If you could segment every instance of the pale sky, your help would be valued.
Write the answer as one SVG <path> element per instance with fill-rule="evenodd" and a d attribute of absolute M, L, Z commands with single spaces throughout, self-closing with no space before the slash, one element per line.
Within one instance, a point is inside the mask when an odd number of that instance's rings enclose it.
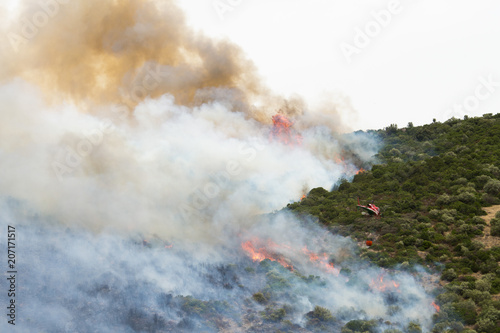
<path fill-rule="evenodd" d="M 411 121 L 416 125 L 445 120 L 452 116 L 461 117 L 466 114 L 472 116 L 500 112 L 500 1 L 494 0 L 402 0 L 398 1 L 382 0 L 178 0 L 179 5 L 184 8 L 190 25 L 208 35 L 228 39 L 239 45 L 254 62 L 265 82 L 273 91 L 287 95 L 300 94 L 312 105 L 325 96 L 340 93 L 349 97 L 358 114 L 354 129 L 379 129 L 394 123 L 403 128 Z"/>

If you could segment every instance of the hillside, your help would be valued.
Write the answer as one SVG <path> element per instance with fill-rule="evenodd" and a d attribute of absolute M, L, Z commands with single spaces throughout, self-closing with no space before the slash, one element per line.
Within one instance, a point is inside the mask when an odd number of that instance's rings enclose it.
<path fill-rule="evenodd" d="M 285 208 L 301 216 L 314 216 L 332 232 L 356 239 L 362 247 L 362 256 L 382 267 L 415 272 L 423 267 L 428 273 L 441 278 L 431 281 L 440 311 L 433 317 L 434 327 L 433 332 L 500 332 L 500 270 L 498 264 L 500 257 L 500 168 L 500 114 L 488 114 L 478 118 L 451 119 L 443 123 L 437 122 L 415 128 L 411 122 L 406 128 L 399 129 L 394 124 L 382 130 L 370 132 L 379 136 L 384 146 L 376 157 L 378 161 L 370 170 L 358 174 L 351 180 L 343 179 L 332 189 L 314 188 L 302 201 L 290 204 Z M 382 218 L 376 218 L 363 215 L 356 207 L 358 196 L 363 204 L 372 202 L 381 208 Z M 368 247 L 364 244 L 366 240 L 373 240 L 373 246 Z"/>

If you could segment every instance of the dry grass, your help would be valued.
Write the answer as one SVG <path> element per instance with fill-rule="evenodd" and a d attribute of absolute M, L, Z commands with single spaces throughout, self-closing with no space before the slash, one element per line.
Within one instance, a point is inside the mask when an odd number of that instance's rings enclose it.
<path fill-rule="evenodd" d="M 495 216 L 496 212 L 500 211 L 500 205 L 494 205 L 496 206 L 487 207 L 483 208 L 484 210 L 487 214 L 483 219 L 485 220 L 486 224 L 485 228 L 484 229 L 484 236 L 480 237 L 479 240 L 484 244 L 487 249 L 498 246 L 500 246 L 500 237 L 492 236 L 490 234 L 491 226 L 490 228 L 490 223 L 491 219 Z"/>

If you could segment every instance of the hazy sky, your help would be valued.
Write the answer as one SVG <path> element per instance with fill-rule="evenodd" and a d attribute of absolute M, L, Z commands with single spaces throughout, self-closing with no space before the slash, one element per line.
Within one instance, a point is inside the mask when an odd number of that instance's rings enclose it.
<path fill-rule="evenodd" d="M 347 95 L 358 114 L 354 129 L 382 128 L 394 122 L 402 127 L 411 121 L 416 125 L 432 122 L 433 117 L 442 122 L 452 116 L 461 117 L 500 112 L 500 1 L 494 0 L 465 1 L 461 0 L 402 0 L 398 1 L 382 0 L 273 0 L 183 0 L 178 3 L 185 8 L 189 24 L 207 34 L 229 39 L 241 46 L 258 67 L 260 74 L 271 89 L 288 95 L 294 93 L 304 96 L 311 105 L 337 92 Z"/>

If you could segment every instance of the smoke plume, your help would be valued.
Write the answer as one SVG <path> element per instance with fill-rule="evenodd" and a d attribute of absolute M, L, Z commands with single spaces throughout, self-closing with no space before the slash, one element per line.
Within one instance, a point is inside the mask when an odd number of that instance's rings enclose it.
<path fill-rule="evenodd" d="M 388 314 L 390 305 L 377 307 L 383 294 L 374 291 L 368 302 L 360 300 L 370 282 L 365 276 L 381 275 L 381 270 L 359 263 L 358 283 L 348 282 L 338 274 L 334 276 L 306 258 L 312 253 L 328 253 L 323 265 L 335 260 L 337 273 L 355 256 L 357 246 L 351 240 L 327 234 L 312 222 L 307 227 L 288 214 L 266 215 L 296 200 L 315 187 L 331 188 L 341 177 L 351 178 L 360 167 L 369 167 L 378 148 L 376 139 L 366 134 L 339 135 L 349 129 L 339 112 L 354 112 L 345 98 L 335 99 L 331 105 L 311 110 L 298 96 L 288 99 L 275 95 L 261 83 L 254 65 L 235 44 L 222 40 L 214 40 L 190 30 L 174 1 L 133 0 L 125 1 L 24 1 L 5 13 L 2 30 L 8 41 L 3 44 L 0 74 L 0 98 L 3 110 L 0 114 L 0 226 L 17 225 L 20 268 L 24 283 L 19 292 L 19 323 L 22 331 L 86 332 L 100 326 L 102 331 L 217 331 L 207 320 L 231 331 L 243 330 L 246 310 L 258 311 L 261 305 L 247 303 L 251 295 L 265 287 L 265 278 L 274 271 L 288 279 L 298 301 L 289 318 L 296 325 L 305 326 L 304 314 L 318 304 L 331 309 L 356 308 L 344 321 L 361 312 L 364 319 Z M 256 238 L 286 245 L 275 250 L 301 272 L 322 275 L 323 285 L 310 284 L 289 270 L 252 261 L 240 244 Z M 411 319 L 427 323 L 432 309 L 420 311 L 421 304 L 430 304 L 428 297 L 411 276 L 400 275 L 401 290 L 412 290 L 396 300 L 401 308 L 388 316 L 402 324 Z M 278 113 L 289 119 L 289 124 L 301 139 L 286 145 L 272 130 L 272 116 Z M 205 303 L 201 315 L 193 309 L 193 298 Z M 276 295 L 276 300 L 289 301 L 284 296 Z M 257 269 L 257 280 L 250 270 Z"/>

